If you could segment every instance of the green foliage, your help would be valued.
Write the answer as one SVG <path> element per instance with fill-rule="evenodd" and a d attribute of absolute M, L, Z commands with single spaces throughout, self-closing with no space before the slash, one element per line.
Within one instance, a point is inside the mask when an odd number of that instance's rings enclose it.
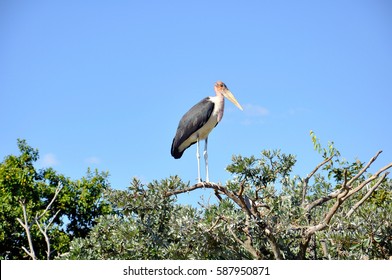
<path fill-rule="evenodd" d="M 257 258 L 272 259 L 276 258 L 289 259 L 305 258 L 314 259 L 385 259 L 392 255 L 391 236 L 391 199 L 392 193 L 390 180 L 384 180 L 366 202 L 357 209 L 351 217 L 346 216 L 351 209 L 377 182 L 371 181 L 350 200 L 340 206 L 336 212 L 331 212 L 336 204 L 336 199 L 332 199 L 334 193 L 358 187 L 372 175 L 362 171 L 364 164 L 358 161 L 350 163 L 341 158 L 339 153 L 331 142 L 325 150 L 311 136 L 324 161 L 311 174 L 304 178 L 290 174 L 296 161 L 295 156 L 282 153 L 278 150 L 262 152 L 260 157 L 233 156 L 233 161 L 226 169 L 233 174 L 233 179 L 227 182 L 226 186 L 204 183 L 193 186 L 183 183 L 178 177 L 174 177 L 145 185 L 135 178 L 128 189 L 123 191 L 111 190 L 107 192 L 108 199 L 114 206 L 117 214 L 102 217 L 87 238 L 81 238 L 74 240 L 69 254 L 63 258 L 78 259 L 246 259 Z M 174 193 L 184 193 L 203 186 L 214 189 L 219 199 L 219 204 L 202 204 L 200 209 L 193 208 L 176 204 Z M 315 230 L 313 234 L 307 235 L 307 231 L 319 225 L 323 230 Z M 325 222 L 325 217 L 331 213 L 333 220 Z M 323 200 L 315 206 L 310 206 L 319 199 Z M 348 180 L 353 180 L 352 185 L 347 186 Z"/>
<path fill-rule="evenodd" d="M 74 181 L 58 173 L 51 168 L 38 170 L 33 166 L 39 157 L 39 151 L 28 146 L 25 140 L 18 140 L 18 147 L 20 151 L 20 156 L 11 155 L 6 157 L 0 164 L 0 258 L 19 259 L 29 258 L 21 247 L 29 248 L 27 241 L 27 232 L 16 219 L 24 220 L 22 205 L 26 206 L 27 218 L 35 254 L 39 258 L 47 258 L 47 244 L 43 235 L 39 230 L 37 222 L 42 226 L 48 226 L 48 236 L 50 240 L 51 250 L 50 255 L 55 256 L 68 251 L 70 241 L 76 237 L 85 237 L 96 222 L 96 218 L 104 214 L 111 213 L 111 206 L 103 198 L 103 191 L 109 188 L 109 184 L 107 180 L 108 174 L 88 170 L 86 176 L 79 180 Z M 59 185 L 63 187 L 47 212 L 44 211 L 53 198 Z M 37 220 L 38 216 L 43 214 L 42 218 Z"/>
<path fill-rule="evenodd" d="M 321 154 L 323 158 L 326 158 L 331 156 L 335 156 L 339 157 L 340 156 L 340 152 L 334 147 L 334 142 L 328 142 L 328 148 L 322 148 L 322 146 L 319 139 L 314 132 L 314 131 L 311 130 L 310 133 L 311 140 L 313 144 L 314 150 Z"/>
<path fill-rule="evenodd" d="M 66 231 L 72 238 L 77 237 L 85 237 L 95 223 L 95 219 L 103 214 L 111 213 L 111 206 L 103 197 L 103 192 L 110 188 L 108 181 L 107 182 L 108 173 L 104 172 L 100 173 L 96 170 L 93 172 L 88 168 L 86 176 L 74 181 L 68 179 L 66 183 L 66 188 L 59 196 L 56 206 L 63 211 L 64 215 L 68 218 L 69 222 L 66 226 Z"/>
<path fill-rule="evenodd" d="M 108 173 L 88 170 L 86 176 L 78 180 L 72 180 L 51 169 L 35 170 L 34 163 L 38 158 L 38 152 L 27 145 L 25 141 L 18 141 L 20 156 L 8 156 L 0 165 L 0 233 L 1 258 L 21 259 L 29 256 L 21 247 L 28 248 L 27 234 L 18 219 L 23 219 L 23 204 L 26 208 L 35 252 L 38 258 L 45 259 L 46 241 L 38 226 L 47 227 L 53 257 L 59 259 L 388 259 L 392 254 L 392 181 L 387 176 L 392 163 L 381 168 L 374 174 L 367 172 L 367 168 L 375 162 L 380 152 L 366 164 L 358 160 L 350 162 L 342 158 L 331 141 L 325 149 L 312 131 L 311 140 L 316 151 L 320 154 L 321 162 L 305 176 L 292 175 L 296 157 L 278 150 L 262 151 L 259 157 L 234 156 L 227 169 L 234 177 L 223 186 L 212 183 L 202 183 L 191 186 L 176 176 L 145 184 L 134 178 L 126 190 L 111 189 L 107 180 Z M 200 208 L 195 208 L 177 203 L 177 196 L 200 188 L 212 189 L 218 198 L 218 203 L 200 202 Z M 63 186 L 57 197 L 53 199 L 59 186 Z M 52 201 L 51 207 L 44 211 Z"/>
<path fill-rule="evenodd" d="M 329 228 L 318 235 L 319 240 L 324 240 L 332 250 L 328 250 L 331 259 L 388 259 L 392 254 L 392 182 L 389 178 L 372 195 L 365 203 L 362 207 L 358 208 L 354 215 L 349 220 L 345 215 L 350 206 L 352 208 L 352 203 L 348 204 L 341 213 L 336 216 L 334 221 Z M 363 194 L 359 194 L 359 198 L 363 198 Z M 372 183 L 369 187 L 374 186 Z"/>
<path fill-rule="evenodd" d="M 235 156 L 232 159 L 233 163 L 227 166 L 226 170 L 236 176 L 233 182 L 236 185 L 241 182 L 245 181 L 257 187 L 266 187 L 270 184 L 274 184 L 279 180 L 282 182 L 286 180 L 292 169 L 296 161 L 295 156 L 282 154 L 279 150 L 270 151 L 268 150 L 263 150 L 260 158 L 256 158 L 253 156 L 249 157 Z"/>
<path fill-rule="evenodd" d="M 73 241 L 69 255 L 63 257 L 69 259 L 225 259 L 235 256 L 241 256 L 241 249 L 231 239 L 226 237 L 222 227 L 209 231 L 210 222 L 214 215 L 211 208 L 204 216 L 201 211 L 191 207 L 178 205 L 174 197 L 166 196 L 166 192 L 176 187 L 183 188 L 187 186 L 177 177 L 172 177 L 159 182 L 155 181 L 147 185 L 143 185 L 139 180 L 134 179 L 127 190 L 111 190 L 107 192 L 107 196 L 114 206 L 116 214 L 101 217 L 87 238 L 80 238 Z M 238 249 L 233 251 L 232 246 Z"/>

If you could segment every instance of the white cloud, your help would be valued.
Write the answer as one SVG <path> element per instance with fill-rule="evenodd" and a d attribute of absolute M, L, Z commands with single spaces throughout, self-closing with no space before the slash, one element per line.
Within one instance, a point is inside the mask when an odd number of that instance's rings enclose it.
<path fill-rule="evenodd" d="M 253 104 L 244 104 L 243 107 L 244 111 L 243 109 L 244 118 L 241 122 L 241 124 L 246 126 L 258 124 L 263 124 L 265 121 L 265 117 L 269 115 L 270 113 L 268 109 L 262 106 Z"/>
<path fill-rule="evenodd" d="M 85 163 L 90 164 L 97 164 L 101 163 L 101 159 L 95 156 L 90 156 L 92 157 L 89 157 L 85 159 Z"/>
<path fill-rule="evenodd" d="M 263 119 L 259 118 L 246 118 L 240 122 L 242 125 L 247 126 L 256 125 L 265 124 L 265 121 Z"/>
<path fill-rule="evenodd" d="M 268 109 L 264 107 L 259 105 L 250 104 L 246 104 L 243 106 L 244 110 L 244 114 L 249 117 L 263 117 L 269 115 L 270 113 Z"/>
<path fill-rule="evenodd" d="M 42 158 L 41 163 L 43 167 L 51 167 L 59 164 L 59 162 L 55 155 L 51 153 L 46 153 Z"/>
<path fill-rule="evenodd" d="M 290 116 L 295 115 L 301 114 L 309 112 L 309 110 L 303 107 L 294 107 L 296 108 L 291 108 L 288 113 Z"/>

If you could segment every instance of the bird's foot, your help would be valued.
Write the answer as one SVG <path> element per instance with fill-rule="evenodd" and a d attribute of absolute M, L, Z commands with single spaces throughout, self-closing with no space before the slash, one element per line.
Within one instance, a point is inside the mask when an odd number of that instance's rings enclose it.
<path fill-rule="evenodd" d="M 204 186 L 205 183 L 210 183 L 210 181 L 208 180 L 202 181 L 204 180 L 198 179 L 197 182 L 197 184 L 202 184 Z"/>

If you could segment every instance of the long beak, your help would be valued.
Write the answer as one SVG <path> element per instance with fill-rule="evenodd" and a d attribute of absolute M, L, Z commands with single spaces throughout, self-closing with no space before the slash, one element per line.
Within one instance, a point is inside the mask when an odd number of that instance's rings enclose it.
<path fill-rule="evenodd" d="M 228 99 L 236 106 L 241 110 L 243 110 L 242 106 L 239 103 L 234 96 L 229 90 L 225 90 L 224 92 L 223 90 L 223 95 Z"/>

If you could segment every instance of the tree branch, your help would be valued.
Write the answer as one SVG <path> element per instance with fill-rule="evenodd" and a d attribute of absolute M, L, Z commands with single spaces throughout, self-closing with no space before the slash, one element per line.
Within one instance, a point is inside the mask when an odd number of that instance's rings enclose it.
<path fill-rule="evenodd" d="M 237 195 L 240 196 L 242 196 L 244 189 L 245 180 L 243 180 L 240 184 L 240 189 Z"/>
<path fill-rule="evenodd" d="M 207 231 L 208 232 L 212 231 L 218 224 L 221 219 L 219 216 L 216 221 L 214 223 Z"/>
<path fill-rule="evenodd" d="M 362 205 L 367 198 L 370 197 L 370 196 L 379 186 L 389 173 L 384 173 L 371 189 L 364 195 L 362 199 L 355 204 L 349 211 L 346 216 L 348 218 L 352 215 L 355 210 Z"/>
<path fill-rule="evenodd" d="M 305 234 L 310 236 L 315 232 L 323 229 L 327 226 L 331 219 L 337 211 L 341 204 L 354 194 L 362 189 L 369 183 L 379 177 L 381 173 L 392 167 L 392 163 L 390 163 L 377 171 L 377 172 L 354 189 L 353 190 L 349 184 L 355 182 L 352 179 L 347 182 L 347 187 L 342 189 L 338 192 L 334 192 L 333 195 L 328 196 L 329 200 L 336 197 L 336 202 L 330 209 L 327 213 L 322 221 L 318 224 L 310 227 L 306 230 Z M 371 164 L 377 157 L 381 152 L 379 151 L 376 156 L 372 158 L 366 166 L 359 172 L 364 172 Z M 384 173 L 379 181 L 380 182 L 376 184 L 377 188 L 387 174 Z M 362 204 L 370 195 L 370 194 L 360 203 Z M 354 177 L 359 178 L 359 175 Z"/>
<path fill-rule="evenodd" d="M 257 213 L 251 213 L 252 209 L 248 209 L 243 201 L 235 194 L 224 187 L 215 183 L 209 182 L 200 182 L 190 187 L 166 192 L 165 195 L 167 197 L 174 195 L 175 195 L 192 191 L 197 189 L 204 188 L 208 188 L 213 189 L 219 193 L 223 194 L 230 198 L 231 199 L 239 206 L 249 215 L 255 214 Z"/>
<path fill-rule="evenodd" d="M 337 197 L 341 191 L 342 190 L 337 190 L 333 192 L 324 197 L 317 199 L 305 206 L 305 210 L 306 212 L 310 212 L 313 208 L 326 202 L 332 199 Z"/>
<path fill-rule="evenodd" d="M 43 228 L 41 226 L 38 219 L 36 217 L 35 221 L 40 231 L 43 235 L 45 239 L 47 246 L 47 260 L 50 260 L 50 256 L 51 252 L 50 247 L 50 239 L 47 233 L 47 231 L 50 227 L 50 226 L 60 211 L 59 209 L 55 214 L 50 220 L 48 224 Z"/>
<path fill-rule="evenodd" d="M 37 260 L 34 249 L 30 229 L 34 221 L 37 225 L 39 230 L 43 235 L 45 239 L 47 246 L 47 258 L 49 261 L 50 255 L 50 240 L 48 234 L 47 236 L 47 231 L 50 226 L 60 211 L 59 209 L 54 216 L 50 220 L 48 224 L 43 229 L 39 222 L 45 215 L 49 211 L 51 206 L 57 197 L 63 186 L 60 182 L 56 188 L 55 193 L 53 197 L 49 203 L 40 215 L 36 214 L 36 216 L 30 224 L 28 221 L 26 205 L 25 201 L 19 201 L 22 208 L 23 214 L 24 222 L 19 218 L 15 219 L 20 223 L 24 229 L 27 237 L 30 250 L 29 252 L 23 245 L 22 248 L 33 260 Z"/>
<path fill-rule="evenodd" d="M 382 150 L 381 150 L 377 152 L 375 156 L 370 159 L 366 166 L 361 169 L 353 178 L 348 181 L 347 185 L 350 185 L 362 175 L 371 165 L 377 158 L 382 152 Z"/>
<path fill-rule="evenodd" d="M 282 259 L 282 255 L 280 249 L 276 240 L 272 232 L 273 232 L 271 228 L 262 220 L 256 206 L 251 204 L 251 207 L 248 207 L 245 199 L 241 196 L 230 191 L 226 187 L 213 183 L 201 182 L 189 187 L 182 189 L 171 191 L 166 192 L 165 195 L 167 197 L 173 195 L 184 193 L 195 190 L 201 188 L 207 188 L 214 189 L 216 193 L 224 194 L 236 203 L 243 211 L 248 217 L 251 217 L 258 221 L 259 226 L 266 236 L 271 247 L 274 255 L 276 259 Z M 251 249 L 250 253 L 254 256 L 256 255 Z M 240 191 L 244 187 L 240 187 Z M 246 248 L 248 251 L 248 244 Z M 240 244 L 243 244 L 242 240 Z"/>
<path fill-rule="evenodd" d="M 364 188 L 367 184 L 376 179 L 380 176 L 379 175 L 387 170 L 392 167 L 392 163 L 389 164 L 380 169 L 374 174 L 370 177 L 364 181 L 355 188 L 350 190 L 350 191 L 347 197 L 344 198 L 344 200 L 345 200 L 352 195 Z"/>
<path fill-rule="evenodd" d="M 26 247 L 22 246 L 22 248 L 25 252 L 26 254 L 30 256 L 33 260 L 35 260 L 34 255 L 32 255 L 30 251 L 27 250 Z"/>
<path fill-rule="evenodd" d="M 326 240 L 320 240 L 320 242 L 322 249 L 324 257 L 330 260 L 331 260 L 331 256 L 328 252 L 328 248 Z"/>
<path fill-rule="evenodd" d="M 308 183 L 310 179 L 319 169 L 320 168 L 327 163 L 333 159 L 334 155 L 326 159 L 315 167 L 312 171 L 312 172 L 308 174 L 306 178 L 302 180 L 303 184 L 302 197 L 302 204 L 306 203 L 305 202 L 306 195 L 307 193 Z"/>
<path fill-rule="evenodd" d="M 28 222 L 27 212 L 26 209 L 26 205 L 24 201 L 19 201 L 20 204 L 22 208 L 23 214 L 24 222 L 19 218 L 17 218 L 17 220 L 22 226 L 25 230 L 28 241 L 30 251 L 28 251 L 23 245 L 22 249 L 34 260 L 36 260 L 36 256 L 35 254 L 30 231 L 30 226 Z"/>
<path fill-rule="evenodd" d="M 346 189 L 351 189 L 347 196 L 342 200 L 345 200 L 353 194 L 357 192 L 361 189 L 367 184 L 378 177 L 381 173 L 392 167 L 392 163 L 385 166 L 379 170 L 369 178 L 362 183 L 354 189 L 352 189 L 352 185 L 370 166 L 377 158 L 382 151 L 378 151 L 376 155 L 369 160 L 368 164 L 364 168 L 359 171 L 360 172 L 348 181 L 347 182 L 346 173 L 344 173 L 344 181 L 341 189 L 336 190 L 324 197 L 317 199 L 310 203 L 305 206 L 306 213 L 315 207 L 320 205 L 332 199 L 336 198 Z"/>
<path fill-rule="evenodd" d="M 256 251 L 252 245 L 248 242 L 243 242 L 232 230 L 230 225 L 228 223 L 227 227 L 229 231 L 235 240 L 237 242 L 243 247 L 252 255 L 254 259 L 260 259 L 260 257 L 259 252 Z"/>
<path fill-rule="evenodd" d="M 299 257 L 304 259 L 306 250 L 307 246 L 308 247 L 311 236 L 316 232 L 325 229 L 341 205 L 354 194 L 361 190 L 372 181 L 376 179 L 382 174 L 381 178 L 376 183 L 359 202 L 357 202 L 347 215 L 348 218 L 371 194 L 381 183 L 387 175 L 387 173 L 381 174 L 392 167 L 392 163 L 380 168 L 377 172 L 354 188 L 351 186 L 360 176 L 366 172 L 366 171 L 377 158 L 382 151 L 378 151 L 375 156 L 371 158 L 367 165 L 360 170 L 354 177 L 347 181 L 347 172 L 344 173 L 344 181 L 341 189 L 335 191 L 324 197 L 318 199 L 309 204 L 305 207 L 306 213 L 309 213 L 311 209 L 332 199 L 337 199 L 333 205 L 318 224 L 308 227 L 304 232 L 300 247 Z"/>
<path fill-rule="evenodd" d="M 63 186 L 60 182 L 56 188 L 55 193 L 53 197 L 50 202 L 41 214 L 40 216 L 36 217 L 36 220 L 40 220 L 49 210 L 51 206 L 55 200 L 61 190 Z"/>

